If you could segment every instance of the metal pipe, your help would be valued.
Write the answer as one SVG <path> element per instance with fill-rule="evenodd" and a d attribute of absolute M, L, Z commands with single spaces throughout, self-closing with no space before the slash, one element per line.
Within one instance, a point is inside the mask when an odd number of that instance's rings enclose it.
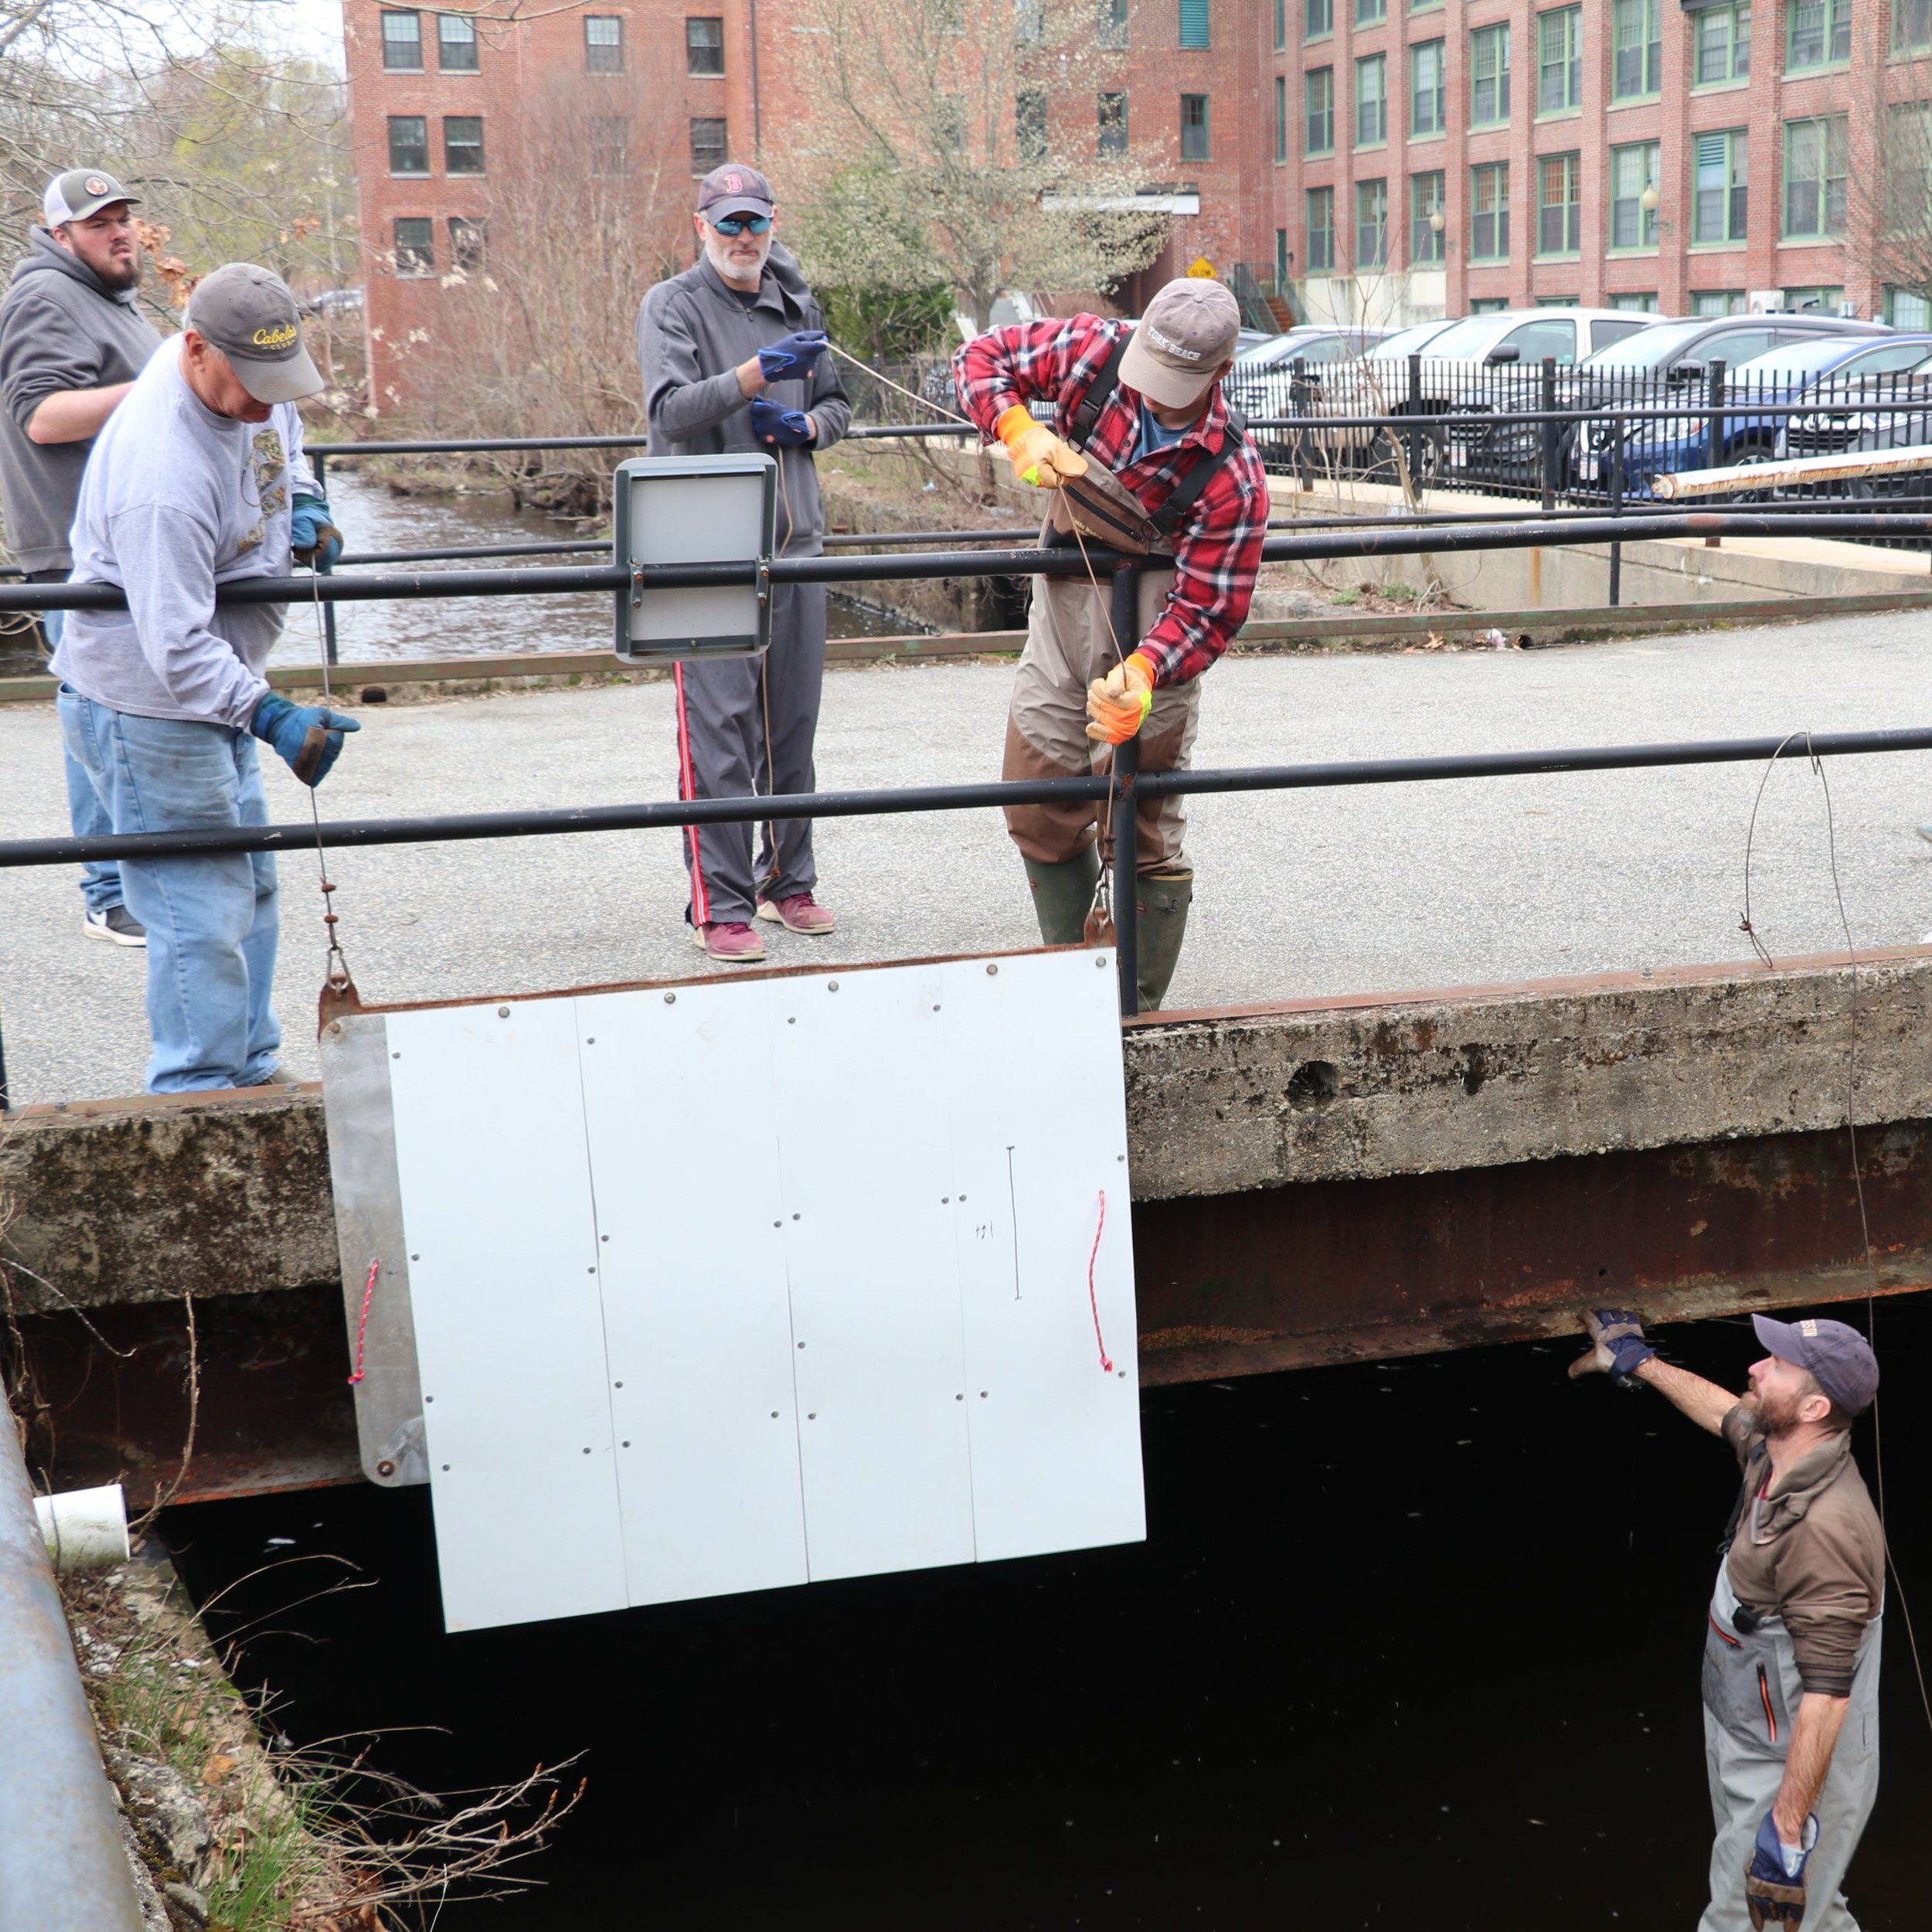
<path fill-rule="evenodd" d="M 70 864 L 92 859 L 135 859 L 218 852 L 313 849 L 314 846 L 356 847 L 655 828 L 777 819 L 866 816 L 1101 800 L 1107 794 L 1107 779 L 1096 776 L 719 799 L 705 799 L 428 817 L 222 828 L 77 838 L 72 836 L 0 841 L 0 867 Z M 1779 757 L 1843 756 L 1932 750 L 1932 727 L 1743 739 L 1478 753 L 1141 774 L 1134 786 L 1138 797 L 1197 795 L 1755 762 Z"/>
<path fill-rule="evenodd" d="M 0 1926 L 40 1932 L 142 1932 L 143 1924 L 96 1732 L 49 1563 L 13 1417 L 0 1384 Z"/>
<path fill-rule="evenodd" d="M 1114 748 L 1112 822 L 1108 830 L 1112 847 L 1113 876 L 1111 892 L 1114 926 L 1119 1011 L 1131 1017 L 1138 1012 L 1138 842 L 1136 780 L 1139 772 L 1140 741 L 1137 735 Z M 1117 650 L 1124 655 L 1130 648 L 1129 638 L 1138 645 L 1140 572 L 1138 565 L 1125 562 L 1114 570 L 1110 587 L 1111 631 Z"/>
<path fill-rule="evenodd" d="M 1613 418 L 1613 437 L 1610 454 L 1608 485 L 1612 519 L 1621 520 L 1623 506 L 1623 454 L 1624 427 L 1622 417 Z M 1622 555 L 1622 543 L 1615 542 L 1610 545 L 1608 602 L 1612 608 L 1620 606 Z"/>

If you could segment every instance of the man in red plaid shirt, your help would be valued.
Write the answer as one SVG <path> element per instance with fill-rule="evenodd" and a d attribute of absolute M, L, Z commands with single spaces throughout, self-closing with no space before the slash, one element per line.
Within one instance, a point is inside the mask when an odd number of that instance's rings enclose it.
<path fill-rule="evenodd" d="M 1023 481 L 1053 492 L 1043 542 L 1106 546 L 1158 560 L 1142 573 L 1136 638 L 1112 636 L 1109 587 L 1082 574 L 1038 577 L 1009 713 L 1002 775 L 1014 780 L 1107 772 L 1115 746 L 1138 734 L 1142 771 L 1184 768 L 1197 727 L 1199 676 L 1219 655 L 1247 617 L 1270 506 L 1263 465 L 1223 400 L 1219 381 L 1231 366 L 1240 318 L 1235 298 L 1217 281 L 1186 277 L 1162 287 L 1138 324 L 1087 315 L 994 329 L 969 342 L 954 358 L 957 391 L 982 435 L 1002 442 Z M 1080 940 L 1102 865 L 1111 862 L 1111 828 L 1090 802 L 1009 808 L 1008 826 L 1024 860 L 1043 937 L 1049 944 Z M 1141 803 L 1137 820 L 1139 994 L 1142 1011 L 1158 1008 L 1177 963 L 1192 893 L 1182 800 L 1162 798 Z M 1054 427 L 1036 422 L 1025 405 L 1036 398 L 1054 404 Z"/>

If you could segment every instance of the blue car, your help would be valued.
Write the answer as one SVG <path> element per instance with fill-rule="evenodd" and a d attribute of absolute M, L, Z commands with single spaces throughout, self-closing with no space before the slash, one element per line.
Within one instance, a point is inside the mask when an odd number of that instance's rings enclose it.
<path fill-rule="evenodd" d="M 1766 411 L 1726 416 L 1713 454 L 1710 420 L 1701 415 L 1630 424 L 1623 444 L 1622 490 L 1627 499 L 1649 498 L 1658 475 L 1710 468 L 1745 467 L 1849 446 L 1856 438 L 1864 410 L 1908 393 L 1901 378 L 1932 359 L 1932 333 L 1857 336 L 1827 335 L 1777 347 L 1726 372 L 1723 399 L 1732 409 L 1761 405 Z M 1607 451 L 1580 465 L 1585 481 L 1600 483 L 1607 472 Z M 1788 406 L 1806 400 L 1817 404 L 1816 414 L 1793 416 Z M 1671 406 L 1689 400 L 1680 396 L 1668 399 Z"/>

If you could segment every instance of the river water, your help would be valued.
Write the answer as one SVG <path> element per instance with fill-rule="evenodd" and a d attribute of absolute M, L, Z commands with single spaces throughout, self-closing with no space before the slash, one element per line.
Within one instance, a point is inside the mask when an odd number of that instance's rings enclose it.
<path fill-rule="evenodd" d="M 446 1906 L 438 1932 L 573 1932 L 586 1927 L 804 1927 L 813 1932 L 1002 1932 L 1036 1927 L 1266 1932 L 1430 1926 L 1450 1932 L 1691 1932 L 1702 1903 L 1709 1840 L 1698 1692 L 1705 1606 L 1736 1475 L 1726 1453 L 1649 1393 L 1564 1379 L 1568 1344 L 1518 1346 L 1146 1392 L 1143 1402 L 1149 1538 L 1135 1547 L 831 1584 L 454 1637 L 440 1634 L 427 1492 L 349 1488 L 172 1510 L 162 1526 L 198 1600 L 226 1590 L 215 1628 L 264 1619 L 242 1638 L 239 1670 L 297 1742 L 376 1730 L 381 1766 L 444 1791 L 510 1779 L 580 1753 L 588 1793 L 528 1872 L 543 1886 L 507 1902 Z M 1884 1648 L 1884 1785 L 1849 1888 L 1866 1932 L 1927 1924 L 1921 1838 L 1932 1752 L 1901 1617 L 1891 1614 Z M 1920 1503 L 1932 1452 L 1915 1385 L 1932 1352 L 1932 1295 L 1886 1300 L 1878 1310 L 1893 1553 L 1921 1615 L 1932 1619 L 1932 1531 Z M 1734 1387 L 1760 1352 L 1743 1321 L 1662 1332 L 1673 1357 Z M 355 1590 L 304 1603 L 327 1569 L 257 1566 L 327 1553 L 350 1560 Z M 542 1549 L 505 1548 L 505 1563 L 543 1563 Z M 1855 1438 L 1870 1478 L 1870 1423 Z"/>

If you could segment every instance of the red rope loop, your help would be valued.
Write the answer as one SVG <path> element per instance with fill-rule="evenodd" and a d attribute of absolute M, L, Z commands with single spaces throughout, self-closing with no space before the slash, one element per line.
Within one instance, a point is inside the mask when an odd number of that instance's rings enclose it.
<path fill-rule="evenodd" d="M 1099 1219 L 1090 1257 L 1087 1275 L 1090 1298 L 1100 1366 L 1104 1372 L 1112 1373 L 1114 1366 L 1106 1352 L 1097 1308 L 1097 1301 L 1094 1283 L 1094 1268 L 1105 1221 L 1106 1199 L 1104 1190 L 1099 1193 Z"/>
<path fill-rule="evenodd" d="M 347 1380 L 352 1386 L 364 1379 L 364 1359 L 366 1332 L 373 1292 L 379 1272 L 380 1264 L 379 1259 L 371 1260 L 362 1298 L 356 1341 L 355 1368 Z"/>

